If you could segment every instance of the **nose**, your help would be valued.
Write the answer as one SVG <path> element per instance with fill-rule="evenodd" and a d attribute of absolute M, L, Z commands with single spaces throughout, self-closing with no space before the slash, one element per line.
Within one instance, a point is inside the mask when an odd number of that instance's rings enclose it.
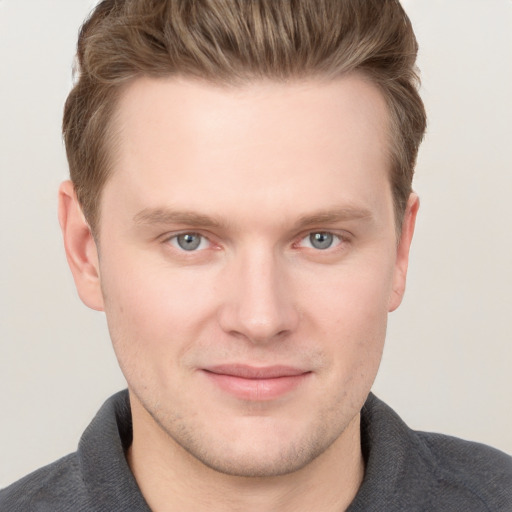
<path fill-rule="evenodd" d="M 219 322 L 222 329 L 231 335 L 246 339 L 255 344 L 265 344 L 290 335 L 297 327 L 299 320 L 299 313 L 296 307 L 291 284 L 283 264 L 279 264 L 278 258 L 273 255 L 261 251 L 239 259 L 227 270 L 228 276 L 223 285 L 226 298 L 223 302 L 219 314 Z"/>

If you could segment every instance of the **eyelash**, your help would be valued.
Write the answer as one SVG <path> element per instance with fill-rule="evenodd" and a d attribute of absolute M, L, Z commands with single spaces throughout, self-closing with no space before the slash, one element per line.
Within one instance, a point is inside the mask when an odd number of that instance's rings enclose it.
<path fill-rule="evenodd" d="M 190 231 L 191 232 L 184 232 L 173 235 L 167 238 L 166 242 L 173 246 L 176 249 L 181 252 L 190 253 L 197 252 L 200 250 L 205 250 L 204 246 L 199 249 L 199 248 L 205 241 L 209 244 L 207 248 L 209 248 L 212 244 L 211 240 L 207 237 L 199 233 Z M 188 236 L 186 235 L 200 237 L 199 246 L 194 248 L 193 250 L 187 250 L 180 246 L 178 241 L 179 237 L 183 237 Z"/>
<path fill-rule="evenodd" d="M 306 240 L 309 240 L 310 244 L 307 248 L 315 250 L 320 252 L 324 252 L 335 249 L 346 241 L 344 237 L 338 234 L 328 231 L 311 231 L 309 232 L 299 240 L 299 245 Z M 321 244 L 323 243 L 320 237 L 331 237 L 331 242 L 326 248 L 313 247 L 313 239 L 314 235 L 318 235 L 315 240 Z"/>
<path fill-rule="evenodd" d="M 309 249 L 319 253 L 325 252 L 326 253 L 331 252 L 350 241 L 348 236 L 344 233 L 343 235 L 335 232 L 323 230 L 313 230 L 301 235 L 293 245 L 293 247 Z M 208 237 L 198 232 L 192 231 L 184 231 L 165 238 L 164 242 L 169 244 L 179 252 L 192 254 L 203 251 L 216 245 Z M 314 235 L 326 235 L 332 237 L 333 243 L 327 247 L 324 248 L 312 247 L 312 241 L 311 237 Z M 188 250 L 179 245 L 178 238 L 189 235 L 197 237 L 201 237 L 198 246 Z M 309 247 L 301 244 L 308 239 L 311 243 Z M 205 241 L 209 245 L 206 247 L 201 247 Z"/>

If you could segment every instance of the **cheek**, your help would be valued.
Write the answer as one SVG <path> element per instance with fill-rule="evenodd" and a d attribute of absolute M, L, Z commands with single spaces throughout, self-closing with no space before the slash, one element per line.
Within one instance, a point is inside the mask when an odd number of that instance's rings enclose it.
<path fill-rule="evenodd" d="M 182 355 L 189 350 L 205 322 L 211 317 L 211 299 L 197 285 L 202 279 L 193 279 L 185 272 L 171 272 L 167 269 L 146 265 L 140 260 L 131 262 L 117 260 L 114 265 L 105 260 L 102 264 L 102 274 L 107 278 L 101 282 L 108 325 L 115 352 L 121 366 L 127 378 L 135 372 L 140 374 L 150 368 L 157 372 L 159 368 L 168 368 L 182 359 Z"/>
<path fill-rule="evenodd" d="M 351 265 L 341 266 L 337 269 L 330 269 L 326 272 L 317 272 L 313 275 L 304 275 L 299 289 L 305 304 L 304 309 L 314 311 L 315 316 L 325 325 L 329 325 L 335 331 L 343 331 L 350 328 L 365 330 L 367 327 L 370 331 L 374 327 L 386 321 L 389 301 L 392 292 L 393 276 L 393 268 L 392 259 L 388 257 L 388 263 L 382 263 L 383 257 L 380 262 L 378 258 L 368 258 L 357 265 Z"/>
<path fill-rule="evenodd" d="M 319 333 L 324 342 L 324 349 L 331 353 L 330 359 L 335 374 L 350 380 L 357 375 L 366 380 L 374 378 L 381 358 L 386 333 L 389 299 L 392 288 L 393 267 L 391 263 L 385 266 L 368 263 L 361 269 L 347 268 L 331 274 L 323 279 L 318 275 L 315 283 L 305 282 L 302 287 L 307 303 L 304 307 L 304 312 L 309 311 L 309 336 L 318 339 Z"/>

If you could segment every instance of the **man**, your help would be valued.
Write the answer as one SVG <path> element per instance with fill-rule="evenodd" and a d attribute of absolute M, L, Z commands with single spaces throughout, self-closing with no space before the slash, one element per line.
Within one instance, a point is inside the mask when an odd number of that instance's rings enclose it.
<path fill-rule="evenodd" d="M 61 186 L 59 213 L 69 263 L 83 303 L 106 313 L 112 341 L 130 391 L 110 398 L 85 432 L 77 452 L 11 486 L 0 494 L 0 510 L 322 510 L 512 510 L 512 460 L 493 449 L 436 435 L 413 432 L 385 405 L 369 393 L 381 358 L 388 312 L 398 308 L 404 292 L 410 246 L 419 203 L 410 186 L 416 155 L 425 127 L 424 109 L 416 90 L 415 59 L 417 48 L 410 24 L 398 2 L 392 0 L 204 1 L 103 0 L 81 31 L 78 49 L 79 78 L 65 105 L 64 132 L 72 179 Z"/>

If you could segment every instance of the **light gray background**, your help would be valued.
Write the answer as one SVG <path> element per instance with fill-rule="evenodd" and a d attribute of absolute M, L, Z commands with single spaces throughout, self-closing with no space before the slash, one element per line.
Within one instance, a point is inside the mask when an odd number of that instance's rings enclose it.
<path fill-rule="evenodd" d="M 512 0 L 406 0 L 402 1 L 412 20 L 421 46 L 420 66 L 423 74 L 423 95 L 430 115 L 429 131 L 420 155 L 415 186 L 422 199 L 405 302 L 397 313 L 391 314 L 387 345 L 381 371 L 374 388 L 413 428 L 438 431 L 488 443 L 512 454 L 512 240 L 512 165 L 511 136 L 512 108 Z M 0 488 L 26 473 L 75 449 L 79 436 L 105 398 L 125 385 L 111 348 L 103 315 L 86 309 L 78 299 L 65 260 L 56 215 L 56 190 L 68 173 L 60 134 L 61 109 L 71 84 L 71 68 L 78 27 L 95 2 L 91 0 L 0 0 L 0 450 Z"/>

